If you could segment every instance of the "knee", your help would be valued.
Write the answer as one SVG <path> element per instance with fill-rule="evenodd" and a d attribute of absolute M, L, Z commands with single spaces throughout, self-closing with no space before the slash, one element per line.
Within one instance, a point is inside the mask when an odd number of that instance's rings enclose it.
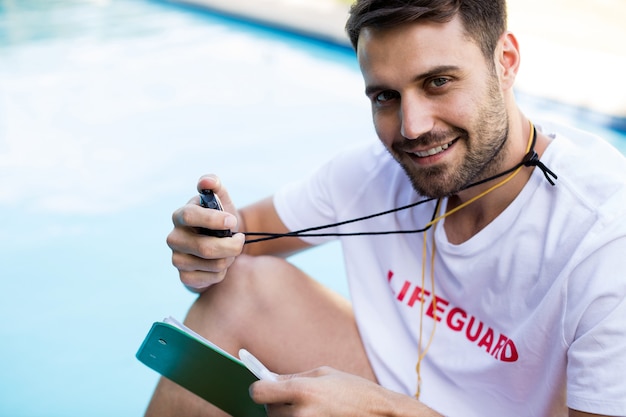
<path fill-rule="evenodd" d="M 233 264 L 229 268 L 226 277 L 230 281 L 237 281 L 237 283 L 242 283 L 242 281 L 253 281 L 257 280 L 267 273 L 271 268 L 272 266 L 286 261 L 281 258 L 277 258 L 269 256 L 262 256 L 240 255 L 235 260 Z"/>
<path fill-rule="evenodd" d="M 242 346 L 250 331 L 267 314 L 271 314 L 275 306 L 276 300 L 276 294 L 280 293 L 281 270 L 285 271 L 293 267 L 281 258 L 249 256 L 239 256 L 229 269 L 223 281 L 210 287 L 198 297 L 190 309 L 186 319 L 187 325 L 206 337 L 210 338 L 231 353 L 235 352 Z M 219 335 L 230 335 L 227 339 L 221 339 Z"/>
<path fill-rule="evenodd" d="M 293 268 L 287 261 L 281 258 L 270 256 L 258 256 L 240 255 L 230 267 L 222 284 L 230 289 L 235 291 L 239 294 L 246 293 L 262 294 L 273 286 L 282 277 L 286 275 L 285 271 Z"/>
<path fill-rule="evenodd" d="M 290 275 L 287 271 L 295 268 L 282 258 L 267 256 L 256 256 L 240 255 L 229 268 L 223 281 L 210 287 L 207 291 L 201 294 L 197 302 L 202 309 L 207 308 L 215 310 L 227 311 L 231 314 L 238 309 L 244 309 L 248 314 L 252 308 L 261 309 L 271 301 L 273 295 L 281 284 L 281 280 Z"/>

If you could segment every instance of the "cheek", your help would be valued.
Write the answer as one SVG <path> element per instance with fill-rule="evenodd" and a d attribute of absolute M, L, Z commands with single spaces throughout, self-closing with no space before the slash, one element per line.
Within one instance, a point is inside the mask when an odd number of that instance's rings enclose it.
<path fill-rule="evenodd" d="M 448 123 L 453 124 L 459 123 L 463 124 L 472 119 L 480 103 L 473 94 L 468 94 L 465 92 L 460 92 L 456 94 L 450 94 L 439 102 L 436 110 L 442 119 L 446 120 Z"/>
<path fill-rule="evenodd" d="M 372 111 L 374 128 L 379 139 L 388 147 L 394 142 L 395 137 L 399 135 L 400 127 L 398 118 L 390 112 L 383 112 L 374 110 Z"/>
<path fill-rule="evenodd" d="M 449 119 L 453 125 L 461 128 L 467 130 L 472 129 L 474 123 L 476 110 L 476 106 L 460 106 L 462 105 L 454 107 L 454 112 L 450 115 Z"/>

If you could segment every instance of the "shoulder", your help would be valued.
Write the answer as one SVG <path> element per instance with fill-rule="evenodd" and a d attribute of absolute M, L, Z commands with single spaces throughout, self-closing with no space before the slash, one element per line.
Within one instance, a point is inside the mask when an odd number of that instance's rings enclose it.
<path fill-rule="evenodd" d="M 313 217 L 312 211 L 331 222 L 387 210 L 414 202 L 418 198 L 403 170 L 380 142 L 371 140 L 363 144 L 342 149 L 306 179 L 290 183 L 278 191 L 274 197 L 274 203 L 281 217 Z"/>
<path fill-rule="evenodd" d="M 575 173 L 580 173 L 579 177 L 591 173 L 597 173 L 608 174 L 604 181 L 600 178 L 588 179 L 596 183 L 608 182 L 617 180 L 623 182 L 626 178 L 626 157 L 606 139 L 592 133 L 569 126 L 552 123 L 547 123 L 539 126 L 542 131 L 554 139 L 544 155 L 558 168 L 571 176 Z"/>
<path fill-rule="evenodd" d="M 339 152 L 323 166 L 319 170 L 317 175 L 328 189 L 335 189 L 343 192 L 349 190 L 351 194 L 367 194 L 369 190 L 375 189 L 378 193 L 384 189 L 397 188 L 404 188 L 409 185 L 408 180 L 403 170 L 380 142 L 376 141 L 369 141 L 361 145 L 350 147 Z"/>
<path fill-rule="evenodd" d="M 626 214 L 626 157 L 606 140 L 596 135 L 570 127 L 554 124 L 542 125 L 543 132 L 554 138 L 542 158 L 543 162 L 558 175 L 556 190 L 557 198 L 562 198 L 564 193 L 568 194 L 579 203 L 600 215 L 604 212 L 619 213 Z"/>

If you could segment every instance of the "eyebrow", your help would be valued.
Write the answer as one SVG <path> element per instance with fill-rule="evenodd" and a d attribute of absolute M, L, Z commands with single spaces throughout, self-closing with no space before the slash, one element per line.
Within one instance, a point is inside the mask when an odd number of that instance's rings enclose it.
<path fill-rule="evenodd" d="M 418 82 L 422 80 L 447 73 L 458 72 L 462 70 L 459 66 L 451 65 L 442 65 L 433 68 L 423 73 L 419 74 L 413 78 L 413 82 Z M 368 96 L 372 94 L 377 91 L 387 90 L 387 87 L 383 85 L 371 85 L 366 87 L 365 91 L 365 95 Z"/>

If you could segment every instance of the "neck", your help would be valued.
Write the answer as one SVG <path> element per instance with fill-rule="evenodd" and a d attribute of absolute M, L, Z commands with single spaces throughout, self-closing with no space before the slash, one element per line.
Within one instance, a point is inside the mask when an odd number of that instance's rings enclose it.
<path fill-rule="evenodd" d="M 446 212 L 451 214 L 446 219 L 444 227 L 449 241 L 455 244 L 459 244 L 469 239 L 481 230 L 502 213 L 521 191 L 529 179 L 532 172 L 532 167 L 520 167 L 509 174 L 495 178 L 468 188 L 448 198 Z M 500 168 L 503 172 L 521 163 L 533 146 L 538 154 L 542 154 L 547 145 L 547 138 L 541 134 L 534 137 L 532 124 L 524 117 L 520 115 L 518 122 L 510 127 L 506 160 Z"/>

